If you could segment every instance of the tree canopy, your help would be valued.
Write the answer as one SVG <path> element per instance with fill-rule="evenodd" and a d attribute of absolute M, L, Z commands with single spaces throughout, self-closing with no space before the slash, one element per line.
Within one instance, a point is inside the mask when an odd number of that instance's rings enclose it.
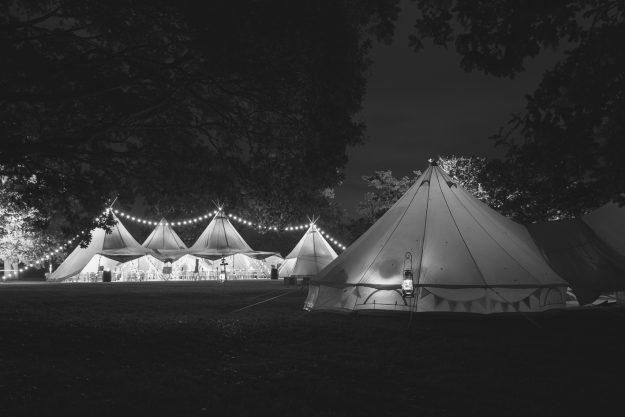
<path fill-rule="evenodd" d="M 164 215 L 180 209 L 195 211 L 209 207 L 216 198 L 232 207 L 253 211 L 267 221 L 282 221 L 275 213 L 301 213 L 300 209 L 326 201 L 322 191 L 340 182 L 348 146 L 362 142 L 364 126 L 357 118 L 365 88 L 365 76 L 369 63 L 367 52 L 374 38 L 388 41 L 397 12 L 396 1 L 348 1 L 321 0 L 306 2 L 276 1 L 219 1 L 114 0 L 107 2 L 91 0 L 10 0 L 0 16 L 0 30 L 4 64 L 0 68 L 0 174 L 13 178 L 13 187 L 25 202 L 45 216 L 56 217 L 74 229 L 93 225 L 93 219 L 115 195 L 128 204 L 141 196 L 147 206 L 159 208 Z"/>
<path fill-rule="evenodd" d="M 21 264 L 33 263 L 40 259 L 51 259 L 48 251 L 51 246 L 59 246 L 60 241 L 52 234 L 40 234 L 41 224 L 46 221 L 37 210 L 23 203 L 20 196 L 8 188 L 9 178 L 0 176 L 0 261 L 3 265 L 5 270 L 18 270 Z M 63 255 L 57 250 L 53 258 L 56 258 L 56 254 Z"/>
<path fill-rule="evenodd" d="M 416 0 L 419 7 L 412 44 L 416 50 L 423 48 L 425 39 L 433 40 L 435 44 L 454 47 L 461 56 L 461 67 L 468 71 L 479 71 L 499 77 L 513 77 L 524 70 L 526 61 L 547 49 L 560 48 L 562 57 L 555 66 L 547 71 L 536 91 L 528 96 L 525 110 L 512 118 L 509 124 L 494 138 L 507 149 L 505 160 L 493 165 L 492 177 L 510 190 L 515 189 L 517 210 L 526 221 L 546 219 L 558 214 L 575 215 L 596 207 L 609 200 L 625 201 L 625 140 L 625 50 L 621 45 L 625 35 L 625 3 L 621 1 L 595 0 L 516 1 L 512 0 Z"/>

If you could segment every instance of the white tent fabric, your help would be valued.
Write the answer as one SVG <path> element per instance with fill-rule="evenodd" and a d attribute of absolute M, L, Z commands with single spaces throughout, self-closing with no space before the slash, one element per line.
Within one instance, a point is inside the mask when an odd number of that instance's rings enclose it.
<path fill-rule="evenodd" d="M 219 211 L 212 220 L 188 252 L 192 255 L 213 260 L 219 259 L 241 253 L 245 253 L 248 256 L 261 259 L 277 254 L 273 252 L 268 252 L 254 251 L 245 241 L 230 222 L 228 218 L 223 212 Z"/>
<path fill-rule="evenodd" d="M 327 265 L 338 256 L 337 254 L 321 234 L 313 223 L 291 252 L 287 256 L 279 271 L 279 277 L 300 276 L 307 276 L 311 277 L 316 275 Z"/>
<path fill-rule="evenodd" d="M 151 234 L 147 237 L 142 246 L 153 251 L 151 255 L 163 262 L 174 262 L 183 256 L 188 252 L 185 244 L 173 229 L 167 221 L 167 220 L 163 218 L 159 222 Z"/>
<path fill-rule="evenodd" d="M 89 264 L 95 256 L 99 255 L 118 262 L 123 262 L 138 258 L 145 255 L 148 251 L 140 245 L 130 234 L 117 217 L 113 215 L 117 221 L 116 225 L 112 227 L 108 233 L 103 229 L 96 229 L 92 231 L 92 238 L 90 244 L 85 248 L 77 247 L 51 275 L 48 279 L 52 281 L 60 281 L 71 277 L 80 274 Z"/>
<path fill-rule="evenodd" d="M 622 256 L 625 257 L 625 207 L 620 207 L 615 203 L 609 203 L 582 217 L 582 221 L 588 225 L 596 234 L 602 240 Z"/>
<path fill-rule="evenodd" d="M 365 310 L 431 311 L 486 313 L 503 312 L 536 311 L 565 306 L 563 295 L 567 285 L 548 265 L 537 249 L 526 228 L 502 216 L 458 186 L 441 168 L 433 164 L 400 199 L 375 224 L 344 252 L 312 279 L 305 307 L 310 310 L 335 310 L 342 311 Z M 413 271 L 416 290 L 416 298 L 404 298 L 400 291 L 405 268 Z M 412 268 L 406 261 L 407 252 L 412 256 Z"/>

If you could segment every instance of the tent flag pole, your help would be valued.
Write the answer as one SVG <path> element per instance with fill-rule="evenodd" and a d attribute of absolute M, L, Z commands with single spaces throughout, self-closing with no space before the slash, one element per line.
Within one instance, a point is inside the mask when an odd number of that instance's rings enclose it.
<path fill-rule="evenodd" d="M 113 206 L 117 200 L 119 196 L 120 195 L 116 195 L 112 202 L 109 206 L 109 209 L 112 210 Z"/>

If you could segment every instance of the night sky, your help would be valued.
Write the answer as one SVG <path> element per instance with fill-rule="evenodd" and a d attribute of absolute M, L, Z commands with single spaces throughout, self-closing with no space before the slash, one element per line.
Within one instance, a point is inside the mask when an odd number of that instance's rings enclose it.
<path fill-rule="evenodd" d="M 336 200 L 352 215 L 356 214 L 357 205 L 368 188 L 361 177 L 377 170 L 391 169 L 395 176 L 402 176 L 427 166 L 427 158 L 439 155 L 454 155 L 497 157 L 503 153 L 489 138 L 505 125 L 513 113 L 522 111 L 525 104 L 524 95 L 534 92 L 544 71 L 555 62 L 556 51 L 549 51 L 526 63 L 526 72 L 513 79 L 501 79 L 479 73 L 466 73 L 459 67 L 460 57 L 452 48 L 448 50 L 428 44 L 424 50 L 415 54 L 408 45 L 408 39 L 416 13 L 415 4 L 404 0 L 392 45 L 376 44 L 371 52 L 373 61 L 362 117 L 367 126 L 366 143 L 350 151 L 343 184 L 336 188 Z"/>

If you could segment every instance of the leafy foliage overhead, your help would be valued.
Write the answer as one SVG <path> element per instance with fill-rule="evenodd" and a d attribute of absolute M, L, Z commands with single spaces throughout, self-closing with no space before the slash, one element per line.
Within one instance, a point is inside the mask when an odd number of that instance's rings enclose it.
<path fill-rule="evenodd" d="M 546 72 L 536 91 L 528 97 L 525 111 L 512 119 L 508 127 L 496 135 L 497 143 L 507 147 L 507 155 L 499 170 L 500 179 L 518 188 L 529 220 L 547 219 L 555 212 L 580 214 L 609 200 L 625 201 L 625 63 L 625 49 L 621 46 L 625 35 L 625 2 L 605 0 L 564 0 L 542 1 L 488 0 L 417 0 L 420 12 L 415 25 L 416 30 L 411 39 L 415 50 L 421 49 L 426 38 L 445 46 L 453 45 L 462 58 L 461 67 L 468 71 L 476 70 L 501 77 L 513 77 L 524 70 L 525 61 L 545 51 L 559 47 L 562 56 L 557 64 Z"/>
<path fill-rule="evenodd" d="M 88 225 L 107 201 L 117 195 L 126 203 L 139 197 L 165 215 L 182 208 L 195 212 L 217 198 L 233 207 L 250 208 L 267 213 L 267 222 L 287 205 L 293 213 L 323 200 L 322 191 L 341 180 L 347 147 L 363 140 L 363 124 L 354 118 L 360 109 L 368 63 L 367 52 L 374 38 L 389 40 L 397 13 L 396 1 L 270 1 L 110 0 L 10 0 L 0 18 L 3 63 L 0 67 L 0 174 L 15 179 L 14 189 L 44 215 L 61 216 L 75 228 Z M 35 176 L 35 184 L 25 181 Z"/>

